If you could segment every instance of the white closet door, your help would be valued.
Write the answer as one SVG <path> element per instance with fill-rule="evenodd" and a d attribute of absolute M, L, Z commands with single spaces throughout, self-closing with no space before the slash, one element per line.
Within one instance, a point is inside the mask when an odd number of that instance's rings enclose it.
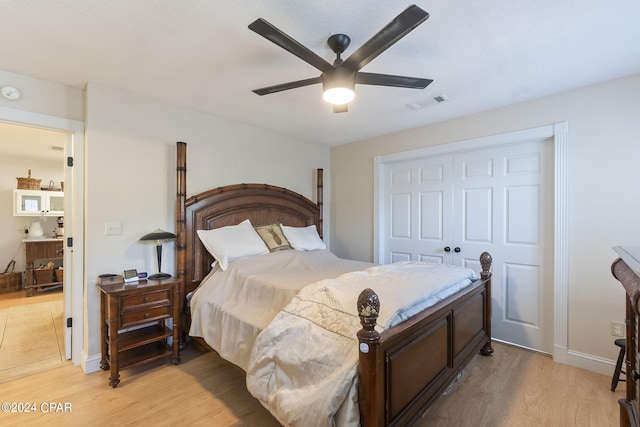
<path fill-rule="evenodd" d="M 386 164 L 384 170 L 383 249 L 383 263 L 414 260 L 464 265 L 479 271 L 479 255 L 486 250 L 493 256 L 493 309 L 492 334 L 497 339 L 545 352 L 551 353 L 553 344 L 553 301 L 552 252 L 543 249 L 553 247 L 552 225 L 552 170 L 545 169 L 551 165 L 551 144 L 542 140 L 531 142 Z"/>
<path fill-rule="evenodd" d="M 552 247 L 552 201 L 547 199 L 552 196 L 550 173 L 545 168 L 549 163 L 551 144 L 540 141 L 454 155 L 454 245 L 460 248 L 460 263 L 476 270 L 480 269 L 478 258 L 483 251 L 488 251 L 493 257 L 492 297 L 493 301 L 492 334 L 497 339 L 548 353 L 552 353 L 553 341 L 553 287 L 551 251 L 546 252 L 544 247 Z"/>
<path fill-rule="evenodd" d="M 430 262 L 451 264 L 453 251 L 446 252 L 442 249 L 452 241 L 452 197 L 453 159 L 451 155 L 446 155 L 388 165 L 385 169 L 384 210 L 385 219 L 384 226 L 384 263 L 389 263 L 407 260 L 416 260 Z"/>

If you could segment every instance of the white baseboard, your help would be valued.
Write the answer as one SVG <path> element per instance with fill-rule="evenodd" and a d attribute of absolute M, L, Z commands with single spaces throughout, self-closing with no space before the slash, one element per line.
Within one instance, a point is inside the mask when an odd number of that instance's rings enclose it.
<path fill-rule="evenodd" d="M 588 354 L 575 351 L 556 345 L 554 348 L 552 357 L 554 362 L 565 364 L 609 376 L 612 376 L 615 368 L 616 361 L 595 356 Z M 504 344 L 518 347 L 543 354 L 549 354 L 537 351 L 537 350 L 515 345 L 509 342 L 493 339 L 493 340 Z"/>
<path fill-rule="evenodd" d="M 100 370 L 100 362 L 102 357 L 101 354 L 89 356 L 83 351 L 81 361 L 81 365 L 86 375 Z"/>
<path fill-rule="evenodd" d="M 579 352 L 562 347 L 556 346 L 554 348 L 553 360 L 557 362 L 566 364 L 598 373 L 609 376 L 613 375 L 616 361 L 595 356 Z"/>

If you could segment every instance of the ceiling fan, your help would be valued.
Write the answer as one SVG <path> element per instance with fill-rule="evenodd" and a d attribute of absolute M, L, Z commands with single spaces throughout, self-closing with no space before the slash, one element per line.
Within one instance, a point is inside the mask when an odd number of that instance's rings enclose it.
<path fill-rule="evenodd" d="M 312 78 L 275 85 L 253 90 L 259 96 L 319 83 L 323 84 L 323 98 L 334 106 L 334 112 L 346 112 L 348 103 L 355 98 L 355 84 L 361 84 L 423 89 L 433 81 L 428 79 L 382 74 L 360 72 L 362 68 L 427 19 L 429 14 L 416 5 L 411 5 L 353 53 L 345 60 L 341 60 L 341 55 L 350 44 L 350 38 L 344 34 L 335 34 L 329 37 L 327 43 L 337 57 L 332 65 L 328 62 L 265 20 L 260 18 L 250 24 L 248 28 L 308 63 L 322 72 L 319 77 Z"/>

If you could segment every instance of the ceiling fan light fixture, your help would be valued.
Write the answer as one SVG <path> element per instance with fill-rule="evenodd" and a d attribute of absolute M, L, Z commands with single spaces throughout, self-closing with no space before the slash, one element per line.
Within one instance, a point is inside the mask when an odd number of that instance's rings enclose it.
<path fill-rule="evenodd" d="M 351 70 L 339 67 L 335 68 L 336 69 L 326 71 L 323 75 L 323 99 L 327 102 L 334 105 L 342 105 L 351 102 L 355 97 L 355 72 Z"/>
<path fill-rule="evenodd" d="M 326 89 L 323 94 L 323 99 L 327 102 L 334 105 L 339 105 L 346 104 L 352 101 L 355 97 L 355 93 L 352 89 L 344 87 L 333 87 L 335 88 Z"/>

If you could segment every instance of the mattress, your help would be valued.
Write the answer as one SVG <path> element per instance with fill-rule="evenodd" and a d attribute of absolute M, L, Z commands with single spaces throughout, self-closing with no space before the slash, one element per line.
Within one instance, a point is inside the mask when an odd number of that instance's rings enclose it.
<path fill-rule="evenodd" d="M 191 297 L 190 304 L 192 321 L 190 331 L 191 336 L 200 337 L 224 358 L 246 371 L 253 346 L 258 334 L 267 327 L 272 320 L 293 298 L 304 286 L 323 280 L 337 277 L 348 272 L 363 270 L 374 265 L 369 263 L 340 259 L 327 250 L 305 251 L 288 250 L 234 260 L 225 271 L 219 269 L 208 275 Z"/>

